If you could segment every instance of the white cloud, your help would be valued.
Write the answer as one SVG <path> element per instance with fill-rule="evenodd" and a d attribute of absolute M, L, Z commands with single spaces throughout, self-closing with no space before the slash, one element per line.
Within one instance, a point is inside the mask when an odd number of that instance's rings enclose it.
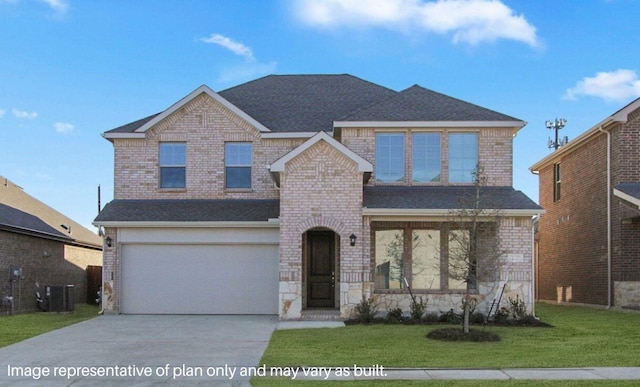
<path fill-rule="evenodd" d="M 577 82 L 575 86 L 566 90 L 564 97 L 566 99 L 574 100 L 581 95 L 597 97 L 610 101 L 624 101 L 633 98 L 640 97 L 640 81 L 636 72 L 628 69 L 619 69 L 611 72 L 599 72 L 593 77 L 586 77 Z"/>
<path fill-rule="evenodd" d="M 35 119 L 38 115 L 37 112 L 31 112 L 23 111 L 13 108 L 12 111 L 13 115 L 17 118 L 31 119 Z"/>
<path fill-rule="evenodd" d="M 67 0 L 38 0 L 46 4 L 55 11 L 59 13 L 65 13 L 68 9 L 69 5 Z"/>
<path fill-rule="evenodd" d="M 69 134 L 73 132 L 75 128 L 75 126 L 69 123 L 57 122 L 54 125 L 56 132 L 63 134 Z"/>
<path fill-rule="evenodd" d="M 296 5 L 297 16 L 305 23 L 313 27 L 328 28 L 345 26 L 350 27 L 383 27 L 392 30 L 408 32 L 423 31 L 445 34 L 452 34 L 453 43 L 467 43 L 471 45 L 503 39 L 518 41 L 535 47 L 539 45 L 535 27 L 521 15 L 516 15 L 514 11 L 498 0 L 440 0 L 434 1 L 412 0 L 297 0 Z"/>
<path fill-rule="evenodd" d="M 207 38 L 201 38 L 200 41 L 208 43 L 216 44 L 232 52 L 236 55 L 244 57 L 247 61 L 251 62 L 255 61 L 252 50 L 246 46 L 242 43 L 234 40 L 225 36 L 218 34 L 213 34 Z"/>
<path fill-rule="evenodd" d="M 4 116 L 6 112 L 4 109 L 0 109 L 0 118 Z"/>

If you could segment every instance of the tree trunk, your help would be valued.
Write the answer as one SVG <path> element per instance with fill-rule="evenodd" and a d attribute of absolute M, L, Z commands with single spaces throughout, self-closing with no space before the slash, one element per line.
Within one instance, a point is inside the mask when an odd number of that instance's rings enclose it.
<path fill-rule="evenodd" d="M 463 322 L 463 332 L 468 335 L 469 331 L 470 309 L 469 283 L 467 283 L 467 289 L 465 293 L 464 311 Z"/>

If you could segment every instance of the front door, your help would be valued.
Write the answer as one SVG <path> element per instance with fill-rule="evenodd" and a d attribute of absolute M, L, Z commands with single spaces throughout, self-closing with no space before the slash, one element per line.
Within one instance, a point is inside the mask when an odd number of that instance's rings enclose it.
<path fill-rule="evenodd" d="M 326 307 L 331 308 L 335 307 L 335 234 L 330 231 L 308 231 L 308 256 L 307 279 L 307 307 Z"/>

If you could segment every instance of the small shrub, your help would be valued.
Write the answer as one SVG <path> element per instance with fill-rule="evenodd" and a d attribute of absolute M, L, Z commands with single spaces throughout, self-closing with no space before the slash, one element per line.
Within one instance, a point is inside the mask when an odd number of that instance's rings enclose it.
<path fill-rule="evenodd" d="M 429 313 L 428 313 L 424 316 L 423 321 L 427 323 L 436 323 L 440 322 L 440 317 L 437 313 L 433 312 Z"/>
<path fill-rule="evenodd" d="M 439 318 L 439 322 L 443 323 L 456 324 L 460 324 L 462 321 L 462 317 L 458 314 L 452 309 L 451 309 L 447 312 L 445 312 L 441 314 Z"/>
<path fill-rule="evenodd" d="M 387 320 L 392 323 L 398 323 L 402 321 L 403 315 L 403 311 L 399 308 L 398 307 L 388 310 L 387 315 Z"/>
<path fill-rule="evenodd" d="M 480 312 L 475 312 L 471 314 L 469 320 L 470 324 L 479 324 L 477 325 L 485 324 L 486 320 L 485 316 Z"/>
<path fill-rule="evenodd" d="M 422 318 L 426 310 L 428 299 L 424 300 L 421 296 L 418 302 L 416 299 L 412 299 L 410 306 L 410 315 L 412 319 L 416 321 L 420 321 Z"/>
<path fill-rule="evenodd" d="M 363 300 L 355 306 L 354 310 L 356 314 L 355 316 L 355 320 L 361 323 L 369 323 L 373 321 L 377 312 L 377 305 L 376 301 L 374 297 L 370 297 L 369 299 L 365 299 L 363 295 Z"/>
<path fill-rule="evenodd" d="M 440 329 L 436 329 L 430 332 L 426 336 L 426 338 L 444 341 L 456 341 L 479 342 L 491 342 L 500 341 L 500 337 L 496 333 L 485 330 L 470 329 L 466 335 L 461 328 L 442 328 Z"/>
<path fill-rule="evenodd" d="M 517 321 L 523 319 L 527 316 L 527 309 L 524 300 L 519 299 L 517 294 L 515 299 L 509 297 L 510 310 L 511 318 Z"/>
<path fill-rule="evenodd" d="M 501 307 L 496 313 L 493 319 L 493 323 L 500 325 L 511 325 L 512 320 L 510 317 L 511 315 L 510 310 L 505 307 Z"/>

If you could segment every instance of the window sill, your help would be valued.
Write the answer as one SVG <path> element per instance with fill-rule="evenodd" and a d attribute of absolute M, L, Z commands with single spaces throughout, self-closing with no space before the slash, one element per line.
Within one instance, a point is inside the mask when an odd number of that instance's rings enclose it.
<path fill-rule="evenodd" d="M 160 188 L 159 187 L 158 192 L 163 193 L 178 193 L 187 192 L 187 189 L 185 188 Z"/>
<path fill-rule="evenodd" d="M 253 189 L 249 188 L 225 188 L 225 193 L 252 193 L 253 191 Z"/>

